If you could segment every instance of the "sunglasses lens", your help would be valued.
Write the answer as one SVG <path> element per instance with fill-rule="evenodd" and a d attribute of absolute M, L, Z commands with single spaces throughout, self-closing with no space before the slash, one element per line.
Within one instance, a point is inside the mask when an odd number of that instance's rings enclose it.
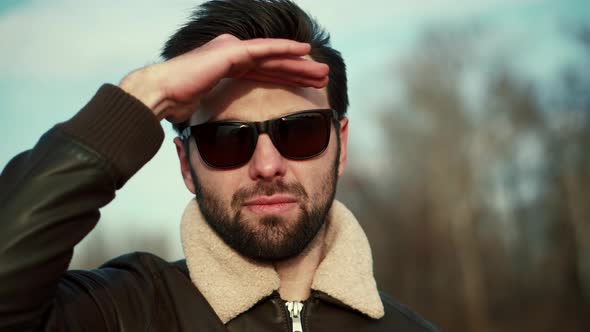
<path fill-rule="evenodd" d="M 275 123 L 274 134 L 277 146 L 286 157 L 294 159 L 304 159 L 313 157 L 323 152 L 328 145 L 330 134 L 330 118 L 326 114 L 319 112 L 310 112 L 306 113 L 295 114 L 281 118 Z"/>
<path fill-rule="evenodd" d="M 254 129 L 246 124 L 226 123 L 221 122 L 217 123 L 213 122 L 199 125 L 193 132 L 199 152 L 203 160 L 211 166 L 222 168 L 236 167 L 247 162 L 251 155 L 254 144 Z"/>

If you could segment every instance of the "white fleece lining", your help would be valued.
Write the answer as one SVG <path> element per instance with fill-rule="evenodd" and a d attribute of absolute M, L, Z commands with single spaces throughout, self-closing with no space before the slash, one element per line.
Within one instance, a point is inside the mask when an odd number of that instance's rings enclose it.
<path fill-rule="evenodd" d="M 191 279 L 210 304 L 224 324 L 246 311 L 263 298 L 279 288 L 280 279 L 272 264 L 254 261 L 239 254 L 227 245 L 210 227 L 204 220 L 197 203 L 193 198 L 189 203 L 184 212 L 181 223 L 181 239 Z M 384 316 L 384 310 L 373 275 L 371 250 L 365 234 L 352 213 L 341 202 L 335 201 L 329 213 L 326 236 L 326 255 L 316 271 L 311 288 L 322 291 L 375 320 Z"/>

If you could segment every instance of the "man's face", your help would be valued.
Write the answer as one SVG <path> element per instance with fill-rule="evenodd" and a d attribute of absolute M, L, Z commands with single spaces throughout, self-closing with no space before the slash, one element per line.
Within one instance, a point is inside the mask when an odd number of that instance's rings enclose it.
<path fill-rule="evenodd" d="M 323 224 L 333 200 L 337 181 L 345 166 L 347 137 L 347 119 L 342 119 L 339 139 L 332 125 L 329 145 L 323 153 L 310 159 L 298 161 L 284 158 L 276 148 L 267 134 L 260 135 L 254 152 L 249 162 L 242 166 L 230 169 L 218 169 L 208 166 L 201 158 L 194 140 L 190 139 L 190 166 L 186 162 L 185 152 L 180 140 L 176 140 L 184 180 L 188 188 L 195 194 L 202 213 L 207 221 L 226 243 L 245 256 L 256 259 L 275 260 L 288 258 L 299 254 L 315 236 Z M 198 110 L 191 119 L 191 125 L 212 121 L 234 120 L 251 121 L 261 121 L 279 117 L 286 114 L 311 109 L 329 108 L 325 89 L 294 88 L 248 81 L 225 79 L 202 100 Z"/>

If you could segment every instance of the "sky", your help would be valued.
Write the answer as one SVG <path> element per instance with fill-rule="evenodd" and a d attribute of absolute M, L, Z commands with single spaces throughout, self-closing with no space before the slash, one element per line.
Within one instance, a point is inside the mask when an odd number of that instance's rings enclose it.
<path fill-rule="evenodd" d="M 1 0 L 0 5 L 0 130 L 4 138 L 0 146 L 0 163 L 2 167 L 18 152 L 31 148 L 42 134 L 56 123 L 67 120 L 83 106 L 103 83 L 117 83 L 129 72 L 137 68 L 160 61 L 159 52 L 166 39 L 185 21 L 191 9 L 201 1 L 174 0 L 79 1 Z M 391 77 L 394 60 L 408 53 L 425 27 L 472 23 L 486 23 L 498 31 L 488 43 L 491 52 L 500 47 L 514 48 L 514 61 L 521 64 L 528 74 L 542 80 L 551 77 L 560 65 L 579 55 L 573 44 L 562 39 L 563 24 L 588 21 L 590 14 L 585 0 L 558 1 L 552 0 L 441 0 L 419 1 L 383 0 L 350 1 L 332 0 L 302 0 L 296 2 L 314 17 L 332 34 L 332 45 L 342 53 L 348 66 L 351 128 L 349 157 L 369 173 L 382 166 L 368 155 L 377 154 L 379 135 L 371 118 L 364 115 L 379 109 L 391 99 L 396 83 Z M 143 250 L 142 234 L 158 234 L 174 244 L 168 259 L 181 257 L 178 230 L 180 216 L 191 196 L 182 183 L 172 140 L 175 135 L 165 123 L 166 137 L 163 146 L 155 157 L 119 191 L 115 200 L 102 210 L 102 220 L 98 227 L 122 251 Z M 122 234 L 121 229 L 134 229 L 135 241 L 127 241 L 128 233 Z"/>

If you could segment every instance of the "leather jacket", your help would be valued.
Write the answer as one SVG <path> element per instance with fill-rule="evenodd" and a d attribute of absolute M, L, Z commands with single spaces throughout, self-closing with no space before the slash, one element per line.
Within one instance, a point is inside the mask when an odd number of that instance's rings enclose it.
<path fill-rule="evenodd" d="M 380 294 L 385 314 L 382 318 L 375 319 L 363 314 L 330 295 L 317 290 L 305 301 L 299 315 L 281 299 L 276 291 L 260 300 L 252 307 L 224 324 L 210 304 L 192 281 L 185 260 L 171 263 L 149 253 L 131 253 L 112 260 L 94 271 L 67 271 L 74 247 L 93 229 L 100 217 L 99 209 L 109 203 L 128 179 L 155 155 L 163 139 L 163 131 L 157 120 L 144 105 L 115 86 L 105 84 L 87 105 L 71 119 L 56 126 L 43 135 L 33 148 L 16 156 L 7 164 L 0 177 L 0 331 L 292 331 L 294 324 L 301 324 L 304 331 L 436 331 L 431 324 L 385 294 Z"/>

